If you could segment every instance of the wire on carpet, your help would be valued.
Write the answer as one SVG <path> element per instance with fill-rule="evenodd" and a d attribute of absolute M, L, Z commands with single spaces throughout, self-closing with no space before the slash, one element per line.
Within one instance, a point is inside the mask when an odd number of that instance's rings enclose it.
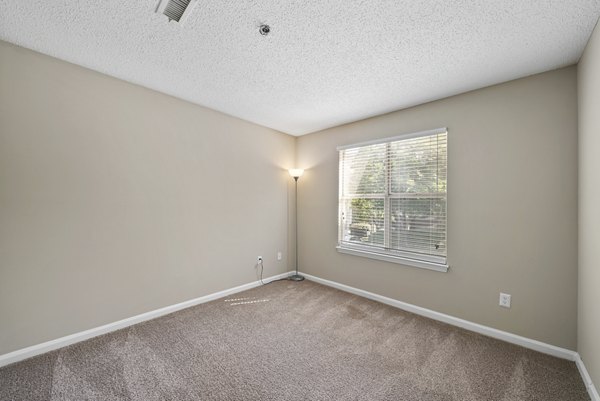
<path fill-rule="evenodd" d="M 261 258 L 259 263 L 260 267 L 260 279 L 261 285 L 264 285 L 272 283 L 278 281 L 287 281 L 288 279 L 288 277 L 283 278 L 279 279 L 275 279 L 270 281 L 266 283 L 263 280 L 263 273 L 264 267 L 262 258 Z"/>

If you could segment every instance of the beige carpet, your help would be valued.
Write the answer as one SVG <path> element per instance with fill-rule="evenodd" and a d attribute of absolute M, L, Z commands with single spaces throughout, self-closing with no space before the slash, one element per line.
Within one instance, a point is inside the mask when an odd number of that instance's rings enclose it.
<path fill-rule="evenodd" d="M 558 359 L 495 340 L 307 281 L 297 283 L 282 281 L 182 311 L 87 341 L 0 369 L 0 400 L 9 400 L 283 400 L 335 400 L 478 401 L 555 400 L 568 401 L 589 400 L 574 363 Z"/>

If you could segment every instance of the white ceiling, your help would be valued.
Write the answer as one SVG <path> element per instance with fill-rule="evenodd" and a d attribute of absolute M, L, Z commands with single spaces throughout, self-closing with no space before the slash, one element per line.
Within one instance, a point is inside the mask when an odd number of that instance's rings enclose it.
<path fill-rule="evenodd" d="M 0 0 L 0 38 L 7 41 L 290 134 L 299 135 L 403 108 L 489 85 L 576 63 L 600 14 L 600 0 L 245 0 L 199 0 L 185 24 L 167 23 L 167 17 L 154 13 L 159 0 Z M 261 37 L 257 27 L 262 23 L 270 24 L 271 34 Z"/>

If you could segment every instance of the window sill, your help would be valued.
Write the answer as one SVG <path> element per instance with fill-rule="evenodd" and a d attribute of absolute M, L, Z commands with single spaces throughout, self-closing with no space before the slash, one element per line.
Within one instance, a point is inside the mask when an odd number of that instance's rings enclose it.
<path fill-rule="evenodd" d="M 395 263 L 413 267 L 423 268 L 440 272 L 447 272 L 449 268 L 448 264 L 443 264 L 418 260 L 407 258 L 360 250 L 337 246 L 336 248 L 338 252 L 355 256 L 359 256 L 373 259 Z"/>

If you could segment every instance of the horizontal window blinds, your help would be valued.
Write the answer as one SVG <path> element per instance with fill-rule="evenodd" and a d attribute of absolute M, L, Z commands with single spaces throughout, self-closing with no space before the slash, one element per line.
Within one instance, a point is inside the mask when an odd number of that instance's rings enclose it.
<path fill-rule="evenodd" d="M 437 263 L 446 263 L 447 204 L 447 131 L 437 130 L 418 135 L 408 135 L 406 139 L 394 138 L 388 141 L 341 148 L 339 156 L 339 246 Z"/>

